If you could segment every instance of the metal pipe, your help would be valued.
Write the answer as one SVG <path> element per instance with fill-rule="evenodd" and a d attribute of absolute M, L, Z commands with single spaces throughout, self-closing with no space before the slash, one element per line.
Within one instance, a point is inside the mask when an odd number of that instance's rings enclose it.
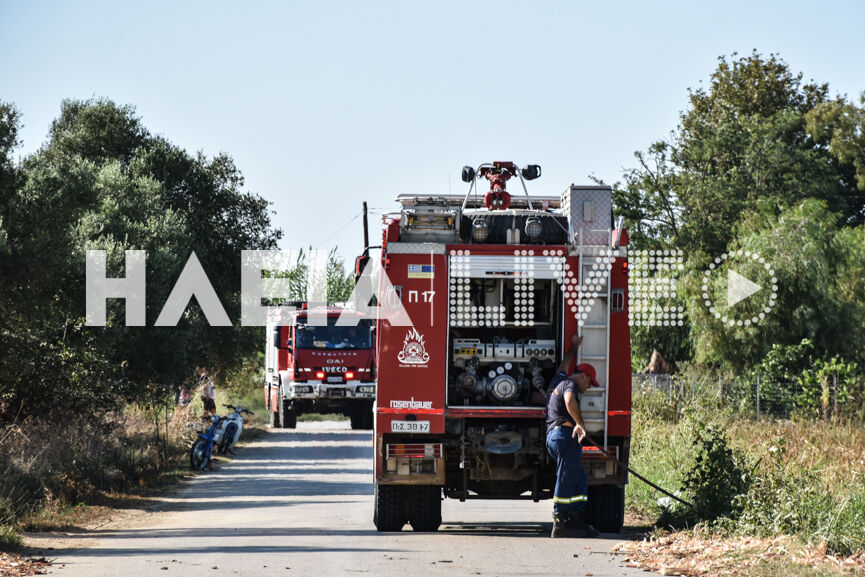
<path fill-rule="evenodd" d="M 367 207 L 367 202 L 363 201 L 362 217 L 363 219 L 363 230 L 364 240 L 363 244 L 364 250 L 364 254 L 366 254 L 368 250 L 369 246 L 368 228 Z"/>

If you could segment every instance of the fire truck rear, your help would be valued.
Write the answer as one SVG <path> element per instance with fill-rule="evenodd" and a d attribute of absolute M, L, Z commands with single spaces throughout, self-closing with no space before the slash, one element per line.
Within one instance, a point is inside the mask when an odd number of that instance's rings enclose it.
<path fill-rule="evenodd" d="M 399 195 L 400 213 L 386 221 L 381 256 L 389 293 L 380 296 L 403 304 L 412 326 L 397 326 L 384 317 L 379 318 L 377 342 L 378 374 L 375 421 L 375 524 L 379 531 L 400 531 L 408 522 L 415 531 L 436 531 L 441 523 L 441 499 L 551 499 L 556 477 L 555 463 L 545 449 L 545 391 L 575 332 L 584 338 L 575 363 L 592 363 L 601 387 L 588 390 L 579 403 L 589 436 L 626 464 L 629 456 L 631 394 L 630 343 L 627 304 L 627 231 L 612 226 L 611 189 L 605 186 L 570 186 L 559 196 L 529 196 L 524 182 L 540 176 L 540 166 L 518 167 L 509 161 L 463 168 L 463 180 L 470 185 L 467 195 Z M 589 517 L 601 531 L 618 532 L 623 524 L 626 471 L 599 451 L 584 447 L 583 460 L 589 479 Z M 513 177 L 525 194 L 511 196 L 505 185 Z M 489 183 L 490 191 L 478 194 L 478 182 Z"/>

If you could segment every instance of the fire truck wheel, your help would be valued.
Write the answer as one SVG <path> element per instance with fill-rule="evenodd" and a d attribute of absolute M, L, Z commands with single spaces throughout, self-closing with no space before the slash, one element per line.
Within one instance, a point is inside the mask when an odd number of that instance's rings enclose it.
<path fill-rule="evenodd" d="M 415 532 L 432 532 L 437 531 L 442 522 L 441 513 L 441 487 L 437 486 L 414 486 L 411 493 L 409 513 L 409 522 Z"/>
<path fill-rule="evenodd" d="M 588 515 L 591 522 L 599 531 L 606 533 L 617 533 L 621 532 L 624 522 L 625 496 L 625 488 L 613 485 L 599 485 L 588 487 Z"/>
<path fill-rule="evenodd" d="M 349 415 L 352 430 L 371 430 L 373 427 L 373 420 L 371 407 L 363 406 L 352 411 Z"/>
<path fill-rule="evenodd" d="M 406 500 L 407 487 L 395 485 L 381 485 L 376 483 L 375 488 L 374 511 L 374 524 L 379 532 L 400 532 L 407 521 Z"/>
<path fill-rule="evenodd" d="M 293 407 L 290 401 L 284 400 L 282 406 L 282 427 L 284 428 L 295 429 L 297 422 L 297 409 Z"/>
<path fill-rule="evenodd" d="M 362 429 L 361 422 L 363 417 L 359 410 L 354 410 L 349 414 L 350 424 L 351 429 L 353 430 Z"/>
<path fill-rule="evenodd" d="M 270 424 L 271 428 L 281 428 L 281 422 L 279 412 L 271 408 L 269 411 L 270 420 Z"/>

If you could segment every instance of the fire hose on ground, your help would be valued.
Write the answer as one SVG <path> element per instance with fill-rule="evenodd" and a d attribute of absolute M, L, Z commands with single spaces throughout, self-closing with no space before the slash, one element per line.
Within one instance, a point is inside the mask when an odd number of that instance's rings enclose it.
<path fill-rule="evenodd" d="M 618 458 L 609 454 L 605 449 L 601 447 L 590 438 L 587 434 L 583 440 L 585 442 L 599 450 L 603 455 L 617 463 L 631 474 L 648 485 L 656 490 L 694 510 L 702 512 L 697 506 L 662 488 L 636 472 Z"/>

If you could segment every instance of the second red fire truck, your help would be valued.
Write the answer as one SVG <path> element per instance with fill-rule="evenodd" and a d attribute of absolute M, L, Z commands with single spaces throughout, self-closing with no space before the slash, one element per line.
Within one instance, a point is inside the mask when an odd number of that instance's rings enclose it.
<path fill-rule="evenodd" d="M 399 303 L 411 321 L 409 325 L 394 323 L 381 313 L 377 325 L 378 374 L 375 419 L 375 524 L 379 531 L 400 531 L 408 523 L 416 531 L 435 531 L 441 523 L 441 499 L 550 499 L 555 483 L 555 464 L 545 449 L 545 391 L 575 332 L 584 338 L 576 362 L 594 365 L 600 385 L 581 396 L 581 411 L 590 437 L 610 454 L 628 463 L 631 419 L 630 342 L 627 306 L 627 232 L 612 224 L 611 189 L 605 186 L 568 186 L 560 196 L 528 196 L 524 182 L 541 176 L 539 165 L 520 167 L 508 161 L 463 168 L 463 180 L 470 185 L 468 195 L 399 195 L 400 212 L 386 221 L 380 263 L 388 282 L 380 284 L 379 305 Z M 585 447 L 583 460 L 589 479 L 589 520 L 602 531 L 619 531 L 623 523 L 626 471 L 602 453 Z M 520 182 L 525 193 L 512 196 L 505 186 L 510 178 Z M 489 192 L 478 192 L 478 182 L 489 183 Z"/>
<path fill-rule="evenodd" d="M 375 360 L 372 333 L 373 321 L 353 311 L 337 307 L 330 307 L 317 311 L 309 311 L 303 303 L 285 303 L 300 308 L 290 314 L 290 322 L 283 324 L 269 324 L 267 330 L 265 388 L 266 402 L 272 427 L 296 428 L 297 416 L 307 413 L 339 413 L 350 417 L 351 429 L 372 429 L 372 409 L 375 396 Z M 349 323 L 343 325 L 337 324 L 340 318 Z"/>

